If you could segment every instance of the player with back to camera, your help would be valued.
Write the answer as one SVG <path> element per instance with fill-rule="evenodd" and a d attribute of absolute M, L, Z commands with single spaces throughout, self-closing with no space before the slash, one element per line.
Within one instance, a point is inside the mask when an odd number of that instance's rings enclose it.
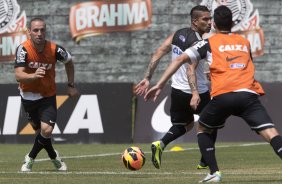
<path fill-rule="evenodd" d="M 197 67 L 196 71 L 197 77 L 197 84 L 199 87 L 199 92 L 202 100 L 197 109 L 192 109 L 189 104 L 192 96 L 186 73 L 187 69 L 185 65 L 182 65 L 172 77 L 171 92 L 171 103 L 170 112 L 172 125 L 168 132 L 159 140 L 152 143 L 151 147 L 152 151 L 152 162 L 155 167 L 159 169 L 161 165 L 161 157 L 163 151 L 168 144 L 192 129 L 194 125 L 194 114 L 198 114 L 210 100 L 209 88 L 204 71 L 204 64 L 202 61 Z M 172 51 L 172 58 L 175 58 L 197 41 L 202 40 L 203 34 L 209 32 L 211 28 L 211 17 L 210 12 L 206 6 L 197 5 L 191 9 L 190 13 L 191 17 L 191 27 L 181 29 L 170 35 L 160 46 L 153 55 L 144 77 L 137 85 L 135 90 L 137 95 L 144 95 L 148 90 L 153 73 L 159 62 L 162 57 Z M 197 168 L 202 169 L 207 168 L 205 161 L 201 158 L 200 162 Z M 213 137 L 214 141 L 216 140 L 217 132 L 213 131 Z"/>
<path fill-rule="evenodd" d="M 44 20 L 40 18 L 33 18 L 29 24 L 28 33 L 31 39 L 29 39 L 17 47 L 15 63 L 15 77 L 19 84 L 19 88 L 22 104 L 27 114 L 33 128 L 37 133 L 33 146 L 30 152 L 25 156 L 24 163 L 21 168 L 21 171 L 26 172 L 30 172 L 34 163 L 35 158 L 42 149 L 46 150 L 57 171 L 66 171 L 67 167 L 60 157 L 58 151 L 54 150 L 51 140 L 52 131 L 55 125 L 57 116 L 56 95 L 55 72 L 55 65 L 57 61 L 64 63 L 68 81 L 68 87 L 67 92 L 70 97 L 78 97 L 78 92 L 74 85 L 74 68 L 71 55 L 62 47 L 52 42 L 45 40 L 46 30 L 46 24 Z"/>
<path fill-rule="evenodd" d="M 167 81 L 174 72 L 185 63 L 188 63 L 190 70 L 188 71 L 190 85 L 193 92 L 193 97 L 190 104 L 193 109 L 197 108 L 200 98 L 196 81 L 196 77 L 193 65 L 200 62 L 205 58 L 208 60 L 210 68 L 211 86 L 211 93 L 212 99 L 203 110 L 200 114 L 199 120 L 198 139 L 199 147 L 203 157 L 209 167 L 210 172 L 201 182 L 221 182 L 221 173 L 218 166 L 215 155 L 215 143 L 210 133 L 223 127 L 227 118 L 232 115 L 238 116 L 245 120 L 252 130 L 259 134 L 264 140 L 270 144 L 277 155 L 282 159 L 282 139 L 274 125 L 266 110 L 259 100 L 259 96 L 265 94 L 259 82 L 254 79 L 255 69 L 252 59 L 250 45 L 249 41 L 240 35 L 231 33 L 231 29 L 233 24 L 232 19 L 232 13 L 230 9 L 225 6 L 218 6 L 214 12 L 214 26 L 216 30 L 216 34 L 209 38 L 199 42 L 195 45 L 187 49 L 183 54 L 176 58 L 168 67 L 158 82 L 146 93 L 145 98 L 147 100 L 151 98 L 156 99 Z"/>

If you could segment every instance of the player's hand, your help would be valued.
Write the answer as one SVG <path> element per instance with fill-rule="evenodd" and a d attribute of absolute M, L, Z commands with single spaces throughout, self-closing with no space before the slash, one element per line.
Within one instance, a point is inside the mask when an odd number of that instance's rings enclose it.
<path fill-rule="evenodd" d="M 141 96 L 146 94 L 148 90 L 150 83 L 148 79 L 145 78 L 137 84 L 135 88 L 135 91 L 136 95 L 140 95 Z"/>
<path fill-rule="evenodd" d="M 43 78 L 45 76 L 46 72 L 46 68 L 44 67 L 41 67 L 37 68 L 37 69 L 34 74 L 34 77 L 32 78 L 36 79 Z"/>
<path fill-rule="evenodd" d="M 147 91 L 144 97 L 145 101 L 149 100 L 149 99 L 153 98 L 154 103 L 155 102 L 160 93 L 162 89 L 160 86 L 156 85 L 152 87 L 152 88 Z"/>
<path fill-rule="evenodd" d="M 190 101 L 190 105 L 192 109 L 196 110 L 200 102 L 200 97 L 198 92 L 193 92 L 192 95 L 192 97 Z"/>
<path fill-rule="evenodd" d="M 78 90 L 74 87 L 68 87 L 67 92 L 70 97 L 74 98 L 78 98 L 79 94 Z"/>

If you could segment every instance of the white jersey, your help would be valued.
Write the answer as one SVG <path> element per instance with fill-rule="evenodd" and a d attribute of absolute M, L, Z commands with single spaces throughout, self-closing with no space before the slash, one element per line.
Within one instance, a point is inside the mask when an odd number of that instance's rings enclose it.
<path fill-rule="evenodd" d="M 172 43 L 172 60 L 174 59 L 183 53 L 186 49 L 190 47 L 197 41 L 202 40 L 201 36 L 190 28 L 185 28 L 177 31 L 174 35 Z M 171 78 L 172 82 L 171 86 L 176 89 L 178 89 L 186 93 L 191 93 L 191 89 L 189 85 L 186 72 L 187 64 L 184 64 L 177 70 Z M 204 72 L 205 66 L 205 62 L 199 62 L 198 67 L 197 65 L 196 70 L 197 82 L 198 90 L 200 94 L 208 91 L 209 89 L 208 83 Z"/>

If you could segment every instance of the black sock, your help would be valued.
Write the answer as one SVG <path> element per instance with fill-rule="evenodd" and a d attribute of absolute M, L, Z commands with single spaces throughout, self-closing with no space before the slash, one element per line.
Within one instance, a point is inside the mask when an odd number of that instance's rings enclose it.
<path fill-rule="evenodd" d="M 197 135 L 198 139 L 198 143 L 203 159 L 204 157 L 205 162 L 209 167 L 211 174 L 212 174 L 217 171 L 219 171 L 219 170 L 216 159 L 215 154 L 215 148 L 213 138 L 210 134 L 206 133 L 200 133 Z"/>
<path fill-rule="evenodd" d="M 270 143 L 274 150 L 277 155 L 282 159 L 282 137 L 279 135 L 275 136 L 275 137 L 271 139 Z"/>
<path fill-rule="evenodd" d="M 57 155 L 52 145 L 52 143 L 51 138 L 45 138 L 46 140 L 44 148 L 47 152 L 50 159 L 54 159 L 58 156 Z"/>
<path fill-rule="evenodd" d="M 212 133 L 210 134 L 212 137 L 214 144 L 215 144 L 217 137 L 217 129 L 214 129 Z"/>
<path fill-rule="evenodd" d="M 212 138 L 214 144 L 215 144 L 217 137 L 217 130 L 215 129 L 216 130 L 212 130 L 214 131 L 210 134 Z M 201 166 L 206 166 L 207 165 L 202 155 L 200 160 Z"/>
<path fill-rule="evenodd" d="M 184 125 L 173 125 L 169 130 L 164 136 L 161 140 L 164 144 L 166 146 L 171 142 L 178 138 L 179 137 L 185 134 L 186 133 L 186 129 Z"/>
<path fill-rule="evenodd" d="M 40 140 L 43 138 L 40 133 L 38 133 L 35 139 L 34 144 L 29 154 L 29 157 L 35 159 L 40 151 L 42 150 L 44 146 L 41 142 Z"/>

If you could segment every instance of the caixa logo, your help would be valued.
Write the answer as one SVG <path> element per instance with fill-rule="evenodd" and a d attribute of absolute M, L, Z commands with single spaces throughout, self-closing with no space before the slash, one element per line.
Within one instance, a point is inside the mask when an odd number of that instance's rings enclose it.
<path fill-rule="evenodd" d="M 89 134 L 104 133 L 104 129 L 103 127 L 101 115 L 99 107 L 97 95 L 81 95 L 72 112 L 65 126 L 60 128 L 61 123 L 56 125 L 54 129 L 53 134 L 77 134 L 80 129 L 88 129 Z M 20 96 L 9 96 L 7 100 L 6 112 L 4 120 L 3 129 L 1 132 L 1 135 L 23 135 L 36 134 L 29 123 L 28 123 L 23 126 L 23 128 L 19 128 L 19 123 L 21 111 L 21 100 Z M 58 109 L 66 102 L 69 97 L 67 96 L 57 96 L 57 107 Z M 87 114 L 87 117 L 84 116 Z"/>

